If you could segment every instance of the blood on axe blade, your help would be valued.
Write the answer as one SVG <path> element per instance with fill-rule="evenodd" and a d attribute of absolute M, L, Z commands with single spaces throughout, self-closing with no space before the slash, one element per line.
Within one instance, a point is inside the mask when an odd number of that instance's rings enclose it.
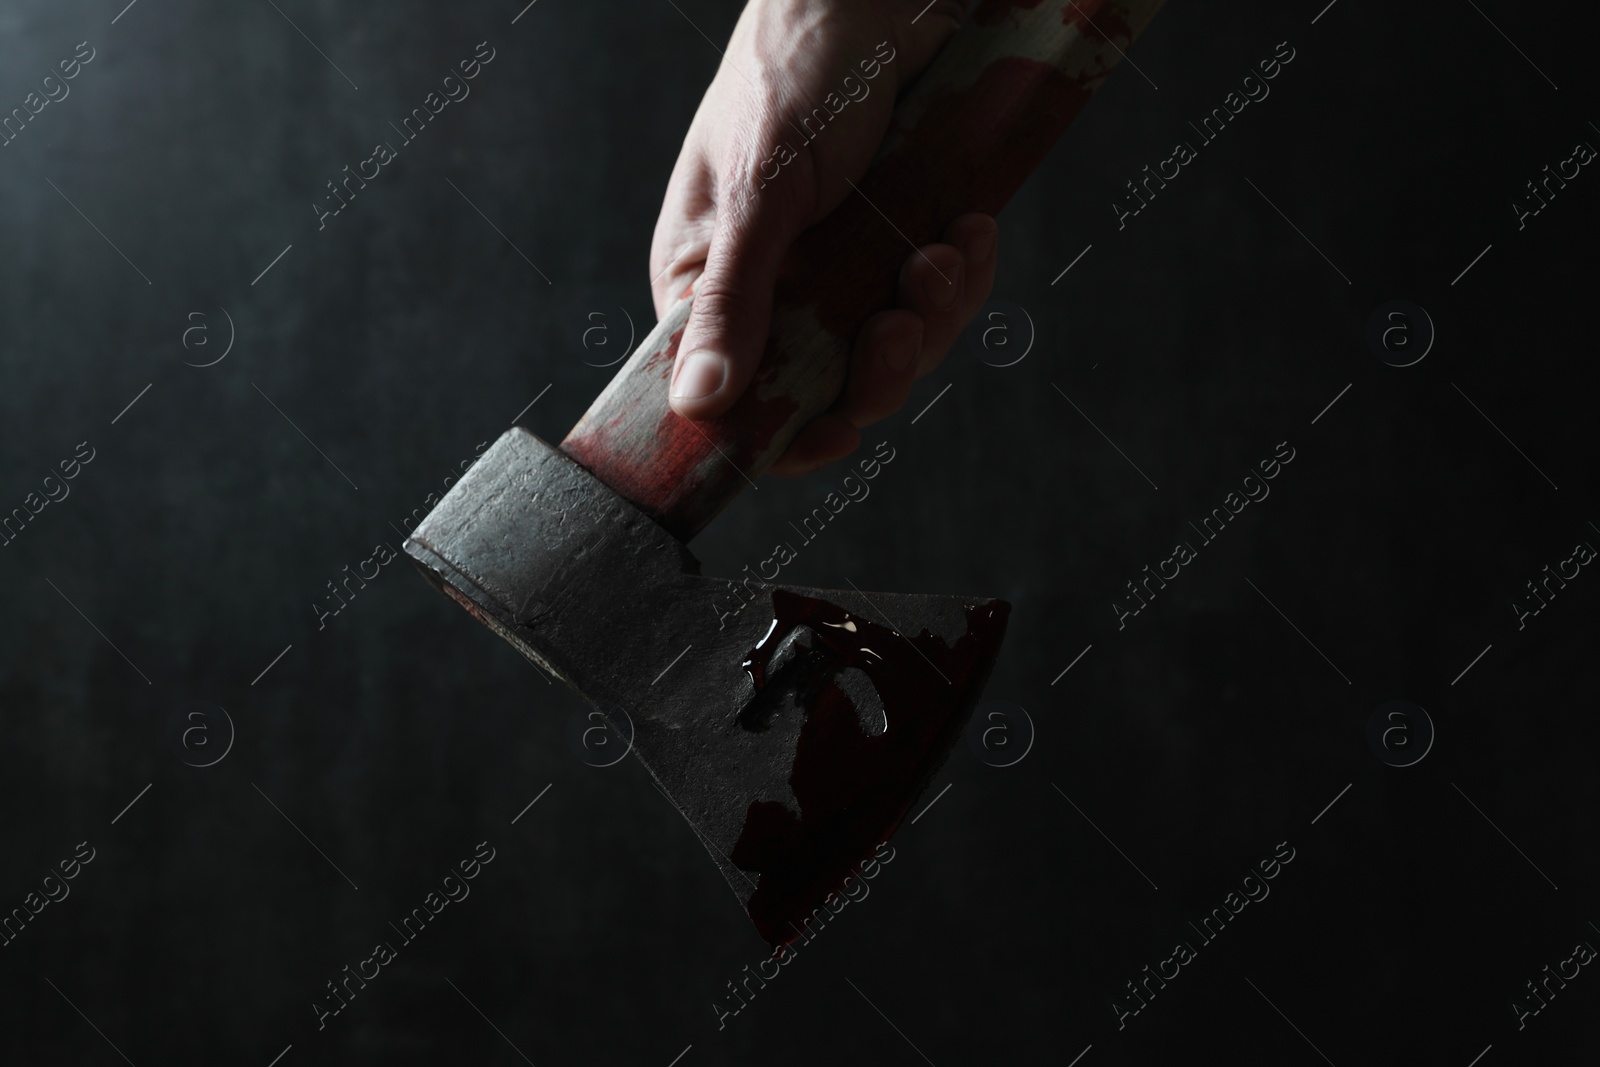
<path fill-rule="evenodd" d="M 777 294 L 771 335 L 755 380 L 725 416 L 696 424 L 668 407 L 668 379 L 693 299 L 692 292 L 672 307 L 556 450 L 520 427 L 504 433 L 415 530 L 404 547 L 432 582 L 542 668 L 567 684 L 610 720 L 619 708 L 633 721 L 633 753 L 691 824 L 762 935 L 773 946 L 791 941 L 830 892 L 899 826 L 959 736 L 997 656 L 1010 605 L 984 598 L 809 589 L 744 581 L 771 610 L 740 612 L 730 620 L 713 607 L 730 583 L 705 576 L 685 544 L 784 450 L 797 431 L 834 401 L 843 386 L 852 340 L 867 316 L 892 304 L 895 280 L 907 250 L 935 240 L 951 219 L 967 211 L 999 212 L 1155 14 L 1161 0 L 1050 0 L 1034 4 L 984 1 L 897 105 L 889 136 L 855 194 L 795 243 Z M 661 655 L 691 643 L 696 651 L 656 684 Z"/>

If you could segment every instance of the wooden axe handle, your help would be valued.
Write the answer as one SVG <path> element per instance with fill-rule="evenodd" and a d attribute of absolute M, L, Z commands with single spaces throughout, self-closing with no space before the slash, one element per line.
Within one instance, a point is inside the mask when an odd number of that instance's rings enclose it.
<path fill-rule="evenodd" d="M 684 541 L 690 538 L 781 455 L 799 429 L 833 403 L 844 386 L 853 339 L 869 315 L 893 306 L 901 263 L 918 247 L 938 240 L 952 219 L 971 210 L 995 215 L 1030 174 L 1157 10 L 1163 0 L 984 0 L 897 104 L 885 143 L 857 188 L 829 216 L 800 236 L 786 259 L 775 297 L 772 328 L 760 368 L 748 389 L 725 415 L 699 423 L 678 417 L 668 406 L 669 377 L 692 303 L 692 293 L 677 301 L 564 440 L 560 448 Z"/>

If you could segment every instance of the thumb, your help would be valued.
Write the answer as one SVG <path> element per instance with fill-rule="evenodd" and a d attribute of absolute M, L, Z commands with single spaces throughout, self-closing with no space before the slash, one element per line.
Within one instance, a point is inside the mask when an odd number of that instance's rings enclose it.
<path fill-rule="evenodd" d="M 739 179 L 742 189 L 725 189 L 703 272 L 695 287 L 694 302 L 674 367 L 669 403 L 680 416 L 693 419 L 711 419 L 727 410 L 744 391 L 760 363 L 769 331 L 774 290 L 783 258 L 804 224 L 783 195 L 767 194 Z"/>

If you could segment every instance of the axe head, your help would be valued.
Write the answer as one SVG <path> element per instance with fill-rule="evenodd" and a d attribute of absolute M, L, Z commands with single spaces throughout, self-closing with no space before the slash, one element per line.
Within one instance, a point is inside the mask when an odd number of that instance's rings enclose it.
<path fill-rule="evenodd" d="M 568 684 L 632 742 L 631 751 L 698 834 L 765 940 L 774 945 L 793 941 L 812 914 L 901 822 L 962 731 L 998 652 L 1010 606 L 999 600 L 812 589 L 706 578 L 686 546 L 567 456 L 519 427 L 497 440 L 417 528 L 403 546 L 432 582 L 543 669 Z"/>

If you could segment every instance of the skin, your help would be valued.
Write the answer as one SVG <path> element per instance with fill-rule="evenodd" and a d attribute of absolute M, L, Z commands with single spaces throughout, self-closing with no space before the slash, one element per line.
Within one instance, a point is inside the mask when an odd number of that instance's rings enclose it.
<path fill-rule="evenodd" d="M 731 407 L 753 378 L 768 336 L 775 283 L 784 255 L 799 234 L 828 215 L 852 190 L 884 137 L 898 93 L 925 68 L 961 22 L 960 0 L 937 0 L 919 16 L 927 0 L 751 0 L 736 26 L 721 65 L 695 116 L 669 182 L 653 240 L 650 262 L 655 310 L 660 317 L 692 283 L 696 299 L 673 370 L 670 405 L 684 418 L 712 419 Z M 997 230 L 993 217 L 974 213 L 955 218 L 939 243 L 908 251 L 898 281 L 897 305 L 870 318 L 855 340 L 846 389 L 833 407 L 804 427 L 770 472 L 787 475 L 803 474 L 850 454 L 860 443 L 860 429 L 901 409 L 914 381 L 935 369 L 991 293 L 996 262 Z M 791 123 L 817 107 L 851 75 L 871 89 L 865 99 L 853 100 L 808 143 Z M 896 52 L 867 83 L 858 64 L 872 59 L 886 40 Z M 785 142 L 798 154 L 773 177 L 772 150 Z"/>

